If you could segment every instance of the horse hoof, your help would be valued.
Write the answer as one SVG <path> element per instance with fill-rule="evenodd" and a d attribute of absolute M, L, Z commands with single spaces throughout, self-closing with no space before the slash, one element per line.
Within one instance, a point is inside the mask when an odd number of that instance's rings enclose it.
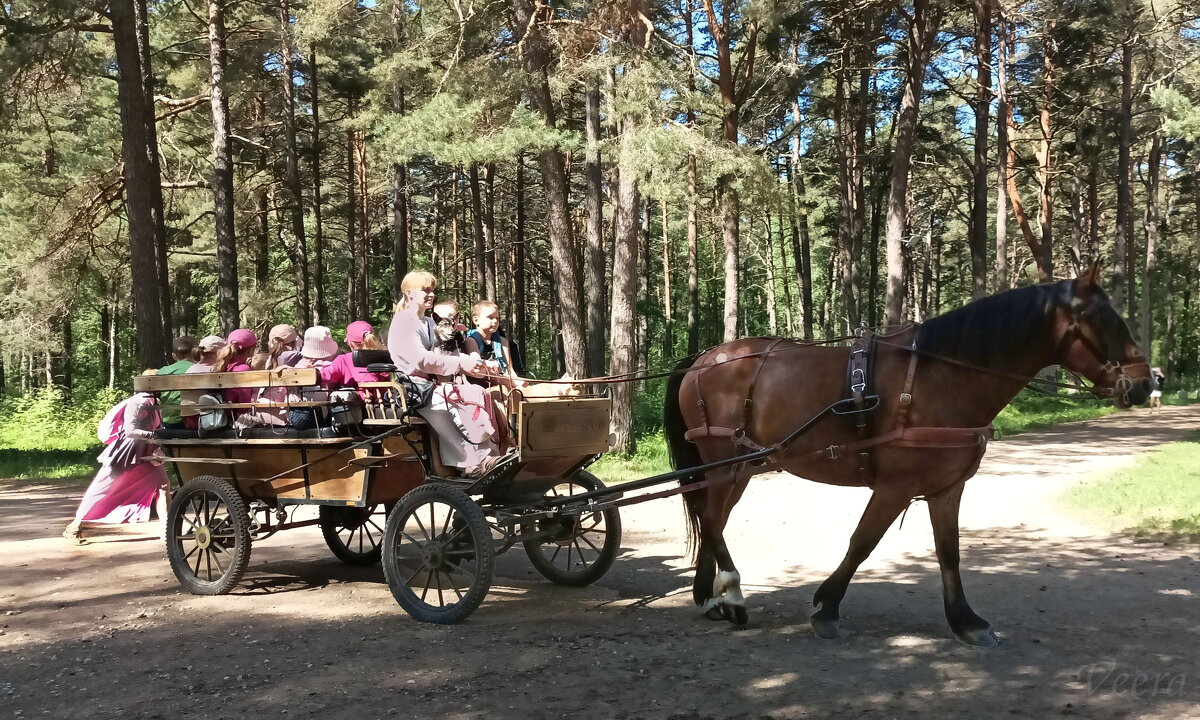
<path fill-rule="evenodd" d="M 971 630 L 966 630 L 956 633 L 957 638 L 965 644 L 978 647 L 989 648 L 997 647 L 1000 643 L 999 638 L 989 625 L 984 627 Z"/>
<path fill-rule="evenodd" d="M 728 612 L 723 603 L 717 603 L 703 612 L 705 618 L 714 621 L 722 621 L 727 619 Z"/>
<path fill-rule="evenodd" d="M 816 635 L 821 638 L 830 640 L 845 638 L 849 634 L 840 628 L 840 620 L 836 619 L 830 619 L 820 616 L 820 611 L 810 616 L 810 623 Z"/>
<path fill-rule="evenodd" d="M 740 626 L 745 626 L 748 622 L 748 613 L 744 605 L 736 605 L 731 607 L 732 616 L 727 618 L 734 624 Z"/>

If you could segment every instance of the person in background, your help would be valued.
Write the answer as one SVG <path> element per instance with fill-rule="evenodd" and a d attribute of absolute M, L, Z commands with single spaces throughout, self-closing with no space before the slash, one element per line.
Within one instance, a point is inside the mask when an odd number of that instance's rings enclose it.
<path fill-rule="evenodd" d="M 382 350 L 386 349 L 377 337 L 373 326 L 367 321 L 359 320 L 348 324 L 344 340 L 351 351 L 336 356 L 331 363 L 320 368 L 321 385 L 329 389 L 343 387 L 357 387 L 360 382 L 383 382 L 388 380 L 388 374 L 368 372 L 365 368 L 356 367 L 353 363 L 353 352 L 357 350 Z"/>
<path fill-rule="evenodd" d="M 83 533 L 84 523 L 112 524 L 145 522 L 149 520 L 151 507 L 155 505 L 164 525 L 161 536 L 165 538 L 168 501 L 168 480 L 160 462 L 150 459 L 155 453 L 154 432 L 161 424 L 157 400 L 153 394 L 140 392 L 122 401 L 109 410 L 97 428 L 98 438 L 105 446 L 99 455 L 100 468 L 84 494 L 73 520 L 64 530 L 63 537 L 76 544 L 86 543 Z M 155 374 L 153 369 L 142 374 Z"/>
<path fill-rule="evenodd" d="M 1153 367 L 1151 371 L 1151 378 L 1154 383 L 1154 387 L 1150 395 L 1149 404 L 1151 414 L 1154 414 L 1156 410 L 1162 408 L 1162 399 L 1165 383 L 1165 375 L 1160 367 Z"/>
<path fill-rule="evenodd" d="M 219 352 L 227 345 L 227 341 L 222 337 L 217 335 L 210 335 L 201 339 L 196 348 L 199 356 L 196 362 L 186 369 L 185 374 L 202 373 L 212 372 Z M 197 430 L 200 411 L 191 407 L 196 405 L 201 395 L 205 394 L 204 390 L 182 390 L 180 394 L 180 404 L 184 406 L 180 411 L 182 427 L 191 430 Z"/>
<path fill-rule="evenodd" d="M 185 336 L 175 339 L 172 348 L 172 354 L 176 361 L 158 370 L 157 375 L 176 375 L 185 373 L 193 366 L 196 348 L 196 341 L 190 337 Z M 161 420 L 164 427 L 170 429 L 183 429 L 183 424 L 180 409 L 168 407 L 161 411 Z M 181 396 L 180 391 L 168 391 L 160 394 L 160 403 L 164 406 L 178 406 L 181 402 Z"/>
<path fill-rule="evenodd" d="M 280 367 L 290 367 L 300 360 L 300 337 L 295 327 L 287 324 L 280 324 L 271 328 L 267 337 L 267 350 L 256 354 L 250 364 L 254 370 L 268 370 Z"/>

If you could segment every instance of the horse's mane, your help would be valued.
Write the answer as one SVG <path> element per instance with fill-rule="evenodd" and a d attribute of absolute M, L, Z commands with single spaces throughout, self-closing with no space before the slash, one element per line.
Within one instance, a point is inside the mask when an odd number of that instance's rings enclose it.
<path fill-rule="evenodd" d="M 1043 342 L 1056 305 L 1070 300 L 1070 279 L 1056 283 L 1027 286 L 980 299 L 924 322 L 919 328 L 916 340 L 919 350 L 986 366 L 992 361 L 1011 357 L 1014 351 L 1019 352 Z"/>

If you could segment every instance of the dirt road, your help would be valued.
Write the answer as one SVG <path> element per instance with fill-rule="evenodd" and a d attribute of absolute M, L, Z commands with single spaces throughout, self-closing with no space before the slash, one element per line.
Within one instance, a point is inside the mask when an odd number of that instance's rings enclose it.
<path fill-rule="evenodd" d="M 1200 407 L 1131 412 L 995 442 L 965 494 L 962 520 L 964 578 L 975 609 L 992 622 L 1004 640 L 998 649 L 982 650 L 957 644 L 945 624 L 927 514 L 916 504 L 859 572 L 843 606 L 847 639 L 820 641 L 807 626 L 811 593 L 839 561 L 867 491 L 821 486 L 778 474 L 756 479 L 735 511 L 728 534 L 748 595 L 752 623 L 744 630 L 704 620 L 692 606 L 679 500 L 656 501 L 624 510 L 624 550 L 612 571 L 596 585 L 578 591 L 542 582 L 519 551 L 500 556 L 493 592 L 465 625 L 424 626 L 404 615 L 388 592 L 380 568 L 350 569 L 331 557 L 315 528 L 290 531 L 255 545 L 247 576 L 231 596 L 197 597 L 181 593 L 149 525 L 106 534 L 85 547 L 69 547 L 59 538 L 84 485 L 0 481 L 0 717 L 139 718 L 393 717 L 510 719 L 573 718 L 1200 718 L 1200 566 L 1195 545 L 1167 546 L 1111 534 L 1064 514 L 1052 501 L 1062 490 L 1133 460 L 1135 454 L 1200 427 Z"/>

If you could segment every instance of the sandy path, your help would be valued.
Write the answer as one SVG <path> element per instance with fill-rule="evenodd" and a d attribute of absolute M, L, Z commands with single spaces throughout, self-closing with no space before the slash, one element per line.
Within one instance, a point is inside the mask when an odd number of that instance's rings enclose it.
<path fill-rule="evenodd" d="M 510 718 L 955 717 L 1199 718 L 1200 572 L 1196 547 L 1132 541 L 1064 515 L 1052 499 L 1067 487 L 1132 461 L 1137 453 L 1200 427 L 1200 407 L 1121 414 L 994 443 L 963 497 L 964 579 L 976 610 L 993 622 L 1005 643 L 985 652 L 956 643 L 945 625 L 927 515 L 919 503 L 887 536 L 852 584 L 843 609 L 850 636 L 837 642 L 816 639 L 806 623 L 812 591 L 837 563 L 868 494 L 862 490 L 826 487 L 779 475 L 756 479 L 734 513 L 728 535 L 749 595 L 752 625 L 743 630 L 701 620 L 692 607 L 679 501 L 660 501 L 625 509 L 625 548 L 613 571 L 591 588 L 570 591 L 541 582 L 518 552 L 502 556 L 492 594 L 466 624 L 449 628 L 415 623 L 397 608 L 377 568 L 351 569 L 332 559 L 315 529 L 294 530 L 256 545 L 246 579 L 232 595 L 205 599 L 181 593 L 149 528 L 130 528 L 78 549 L 57 538 L 83 488 L 0 482 L 0 717 L 335 717 Z"/>

